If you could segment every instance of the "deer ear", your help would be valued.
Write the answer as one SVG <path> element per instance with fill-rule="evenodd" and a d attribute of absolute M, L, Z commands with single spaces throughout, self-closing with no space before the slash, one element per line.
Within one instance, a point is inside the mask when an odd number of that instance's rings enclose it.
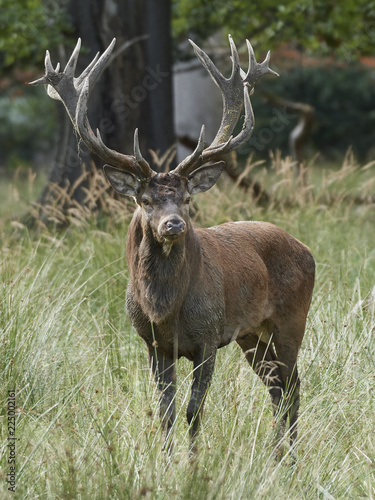
<path fill-rule="evenodd" d="M 104 165 L 103 169 L 107 179 L 110 183 L 114 190 L 123 195 L 131 196 L 135 196 L 139 193 L 140 187 L 140 182 L 138 178 L 134 175 L 121 169 L 108 165 Z"/>
<path fill-rule="evenodd" d="M 214 185 L 223 171 L 225 166 L 224 160 L 219 162 L 215 163 L 201 167 L 194 171 L 189 175 L 188 182 L 188 191 L 192 195 L 207 191 L 209 189 Z"/>

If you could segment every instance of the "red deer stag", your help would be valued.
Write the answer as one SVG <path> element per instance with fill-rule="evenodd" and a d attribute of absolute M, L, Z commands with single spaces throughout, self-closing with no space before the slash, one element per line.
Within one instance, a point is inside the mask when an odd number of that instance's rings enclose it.
<path fill-rule="evenodd" d="M 270 223 L 248 221 L 224 224 L 206 229 L 194 228 L 189 215 L 190 196 L 211 189 L 224 169 L 225 162 L 213 160 L 245 143 L 253 132 L 254 120 L 250 99 L 255 82 L 265 73 L 277 74 L 269 68 L 269 52 L 263 63 L 257 63 L 252 47 L 248 41 L 249 67 L 247 74 L 240 67 L 236 48 L 230 36 L 232 75 L 227 79 L 220 73 L 206 53 L 191 42 L 196 55 L 221 90 L 223 102 L 223 115 L 219 130 L 210 146 L 205 143 L 203 126 L 196 150 L 169 173 L 156 173 L 140 153 L 137 129 L 134 138 L 134 155 L 126 155 L 110 149 L 103 143 L 99 132 L 93 133 L 87 117 L 88 92 L 105 67 L 114 45 L 115 39 L 101 57 L 97 55 L 80 76 L 74 77 L 80 46 L 80 40 L 63 72 L 53 69 L 48 51 L 45 60 L 46 75 L 32 84 L 48 84 L 47 91 L 50 96 L 63 102 L 76 131 L 91 151 L 110 164 L 103 167 L 111 186 L 120 194 L 134 197 L 137 207 L 128 230 L 127 255 L 130 277 L 127 293 L 127 309 L 133 325 L 147 345 L 151 367 L 161 393 L 160 410 L 164 432 L 169 444 L 175 419 L 176 361 L 182 355 L 192 361 L 194 366 L 191 398 L 186 409 L 192 444 L 198 431 L 205 398 L 212 378 L 217 350 L 233 341 L 239 344 L 247 360 L 268 389 L 279 424 L 277 437 L 279 445 L 285 432 L 285 421 L 289 417 L 291 446 L 295 443 L 297 435 L 297 416 L 300 402 L 297 357 L 303 336 L 314 283 L 314 260 L 308 248 L 283 230 Z M 231 135 L 244 107 L 245 112 L 244 127 L 236 137 Z"/>

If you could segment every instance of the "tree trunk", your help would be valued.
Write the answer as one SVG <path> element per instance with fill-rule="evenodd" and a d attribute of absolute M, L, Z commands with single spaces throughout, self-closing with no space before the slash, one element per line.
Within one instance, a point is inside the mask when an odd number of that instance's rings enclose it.
<path fill-rule="evenodd" d="M 145 51 L 148 68 L 150 68 L 158 74 L 158 81 L 150 91 L 145 102 L 144 112 L 148 115 L 144 121 L 146 133 L 148 140 L 148 148 L 158 151 L 162 154 L 175 143 L 173 104 L 172 55 L 171 22 L 171 4 L 170 0 L 145 0 L 145 31 L 149 36 L 145 43 L 146 47 Z"/>

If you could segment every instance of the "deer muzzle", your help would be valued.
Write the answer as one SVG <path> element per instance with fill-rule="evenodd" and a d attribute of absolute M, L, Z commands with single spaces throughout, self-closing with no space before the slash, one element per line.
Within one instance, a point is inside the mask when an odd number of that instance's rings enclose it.
<path fill-rule="evenodd" d="M 167 217 L 163 219 L 160 223 L 158 228 L 158 232 L 160 236 L 166 239 L 170 239 L 172 240 L 177 239 L 185 233 L 186 229 L 186 224 L 184 220 L 180 217 L 176 215 L 172 217 Z"/>

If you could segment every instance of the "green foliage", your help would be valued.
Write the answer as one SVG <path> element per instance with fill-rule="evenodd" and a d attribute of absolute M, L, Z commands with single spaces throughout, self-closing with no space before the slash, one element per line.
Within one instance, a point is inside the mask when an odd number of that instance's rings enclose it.
<path fill-rule="evenodd" d="M 211 2 L 202 2 L 198 0 L 173 0 L 173 34 L 180 42 L 188 36 L 193 36 L 195 40 L 202 40 L 222 26 L 237 39 L 250 38 L 257 48 L 268 49 L 279 46 L 284 42 L 294 42 L 301 46 L 321 54 L 334 53 L 339 57 L 349 60 L 356 58 L 361 54 L 373 55 L 373 49 L 375 38 L 375 2 L 364 0 L 347 0 L 339 2 L 333 1 L 291 0 L 279 2 L 271 0 L 252 1 L 242 0 L 215 0 Z"/>
<path fill-rule="evenodd" d="M 198 42 L 223 27 L 241 41 L 245 37 L 250 38 L 259 49 L 267 49 L 278 46 L 284 42 L 295 42 L 299 45 L 320 53 L 334 53 L 348 61 L 362 54 L 373 55 L 373 48 L 375 40 L 375 0 L 346 0 L 339 2 L 332 0 L 289 0 L 281 2 L 270 0 L 260 0 L 249 2 L 245 0 L 215 0 L 208 2 L 197 0 L 171 0 L 173 17 L 173 35 L 177 41 L 184 41 L 187 36 L 192 36 Z M 25 0 L 18 2 L 11 0 L 0 0 L 0 69 L 4 70 L 10 68 L 16 63 L 20 65 L 39 63 L 46 48 L 54 48 L 70 30 L 66 10 L 68 0 Z"/>
<path fill-rule="evenodd" d="M 62 40 L 64 31 L 68 30 L 68 24 L 66 18 L 66 13 L 63 8 L 67 1 L 61 0 L 24 0 L 20 1 L 8 0 L 0 0 L 0 69 L 3 73 L 11 68 L 16 64 L 20 67 L 38 64 L 43 60 L 46 48 L 52 49 Z"/>
<path fill-rule="evenodd" d="M 33 87 L 29 87 L 26 95 L 22 89 L 16 88 L 12 88 L 6 93 L 0 97 L 0 138 L 1 162 L 9 167 L 16 167 L 24 163 L 31 163 L 37 153 L 45 153 L 49 151 L 53 142 L 55 127 L 55 108 L 54 104 L 51 100 L 46 98 L 44 88 Z"/>

